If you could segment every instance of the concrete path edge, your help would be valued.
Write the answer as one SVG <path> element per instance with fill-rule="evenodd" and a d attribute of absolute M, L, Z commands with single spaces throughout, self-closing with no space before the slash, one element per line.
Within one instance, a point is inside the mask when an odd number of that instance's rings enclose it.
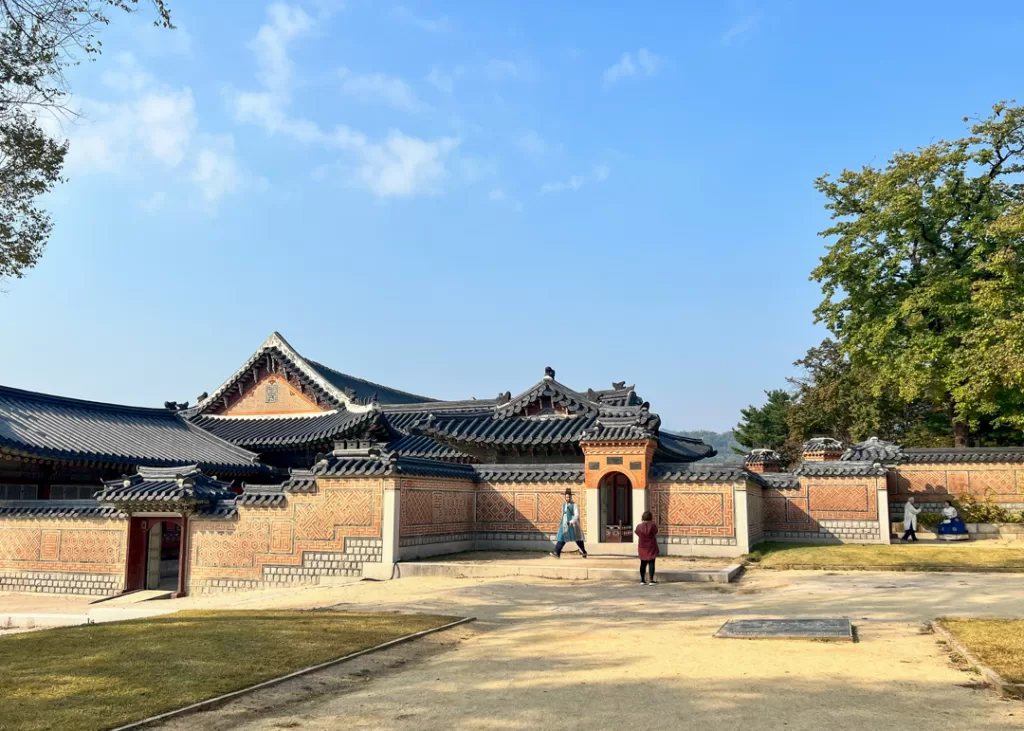
<path fill-rule="evenodd" d="M 434 633 L 442 631 L 474 621 L 476 617 L 467 617 L 441 626 L 406 635 L 348 655 L 305 668 L 250 686 L 180 708 L 169 711 L 111 729 L 109 731 L 125 731 L 143 728 L 152 724 L 212 708 L 256 691 L 279 684 L 288 680 L 318 671 L 365 655 L 379 651 Z"/>
<path fill-rule="evenodd" d="M 590 568 L 582 566 L 535 566 L 504 564 L 482 564 L 432 561 L 424 562 L 399 562 L 394 565 L 393 578 L 426 577 L 461 578 L 499 578 L 515 576 L 564 580 L 636 580 L 638 570 L 622 568 Z M 672 570 L 658 571 L 656 576 L 660 582 L 703 582 L 728 583 L 736 579 L 743 570 L 743 565 L 737 563 L 722 569 L 685 571 Z"/>
<path fill-rule="evenodd" d="M 960 655 L 982 675 L 988 683 L 997 689 L 1002 695 L 1011 697 L 1024 699 L 1024 684 L 1008 682 L 992 669 L 987 667 L 948 631 L 940 625 L 939 620 L 931 623 L 933 630 L 942 637 L 948 646 Z"/>

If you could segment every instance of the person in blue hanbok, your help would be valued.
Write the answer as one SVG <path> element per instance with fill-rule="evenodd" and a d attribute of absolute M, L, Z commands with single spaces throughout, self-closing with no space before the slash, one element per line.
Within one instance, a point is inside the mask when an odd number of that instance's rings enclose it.
<path fill-rule="evenodd" d="M 956 508 L 952 505 L 951 501 L 946 501 L 944 510 L 942 510 L 943 520 L 938 526 L 938 536 L 940 540 L 952 541 L 969 539 L 968 531 L 965 523 L 958 515 Z"/>
<path fill-rule="evenodd" d="M 567 489 L 565 493 L 565 499 L 562 509 L 561 518 L 557 535 L 554 556 L 559 559 L 562 551 L 567 541 L 574 541 L 578 547 L 583 559 L 587 558 L 588 555 L 584 545 L 579 506 L 574 502 L 571 490 Z"/>

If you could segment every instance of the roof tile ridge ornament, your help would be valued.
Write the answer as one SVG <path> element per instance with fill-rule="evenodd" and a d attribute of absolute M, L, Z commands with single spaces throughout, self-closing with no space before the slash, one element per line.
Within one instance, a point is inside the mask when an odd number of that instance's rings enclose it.
<path fill-rule="evenodd" d="M 546 366 L 544 370 L 544 380 L 555 380 L 555 370 L 550 366 Z"/>

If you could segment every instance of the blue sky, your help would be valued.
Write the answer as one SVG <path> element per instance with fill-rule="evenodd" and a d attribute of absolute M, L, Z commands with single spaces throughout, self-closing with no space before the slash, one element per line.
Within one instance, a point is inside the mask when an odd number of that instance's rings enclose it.
<path fill-rule="evenodd" d="M 172 0 L 178 31 L 153 30 L 141 19 L 118 18 L 104 37 L 105 55 L 73 73 L 74 103 L 85 117 L 62 128 L 72 143 L 65 184 L 48 201 L 57 227 L 41 264 L 1 294 L 0 384 L 141 406 L 188 399 L 219 385 L 276 329 L 306 355 L 349 373 L 438 398 L 488 397 L 529 387 L 549 364 L 569 386 L 601 388 L 623 378 L 654 405 L 668 428 L 730 428 L 742 408 L 794 373 L 791 363 L 825 335 L 811 320 L 820 291 L 807 277 L 824 248 L 816 234 L 828 221 L 812 181 L 821 173 L 883 161 L 894 151 L 961 134 L 964 114 L 984 114 L 996 100 L 1021 97 L 1024 57 L 1007 41 L 1024 31 L 1024 11 L 1015 3 L 876 2 L 621 3 L 305 2 L 274 4 Z"/>

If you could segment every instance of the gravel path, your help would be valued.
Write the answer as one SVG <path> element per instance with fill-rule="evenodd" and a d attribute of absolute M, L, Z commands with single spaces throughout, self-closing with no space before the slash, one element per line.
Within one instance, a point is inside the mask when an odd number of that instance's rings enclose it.
<path fill-rule="evenodd" d="M 425 611 L 478 616 L 479 621 L 344 667 L 340 666 L 214 710 L 163 725 L 169 731 L 304 729 L 499 730 L 644 728 L 713 731 L 743 728 L 795 731 L 899 728 L 910 707 L 915 727 L 985 731 L 1024 728 L 1024 703 L 1001 700 L 974 677 L 955 668 L 933 635 L 921 633 L 923 622 L 940 615 L 1024 617 L 1024 575 L 783 572 L 756 572 L 735 585 L 665 584 L 647 588 L 630 584 L 507 579 L 483 580 L 413 579 L 307 591 L 248 600 L 251 607 L 335 605 L 337 609 Z M 853 644 L 765 640 L 753 641 L 713 639 L 712 634 L 730 617 L 850 617 L 858 627 L 860 642 Z"/>

